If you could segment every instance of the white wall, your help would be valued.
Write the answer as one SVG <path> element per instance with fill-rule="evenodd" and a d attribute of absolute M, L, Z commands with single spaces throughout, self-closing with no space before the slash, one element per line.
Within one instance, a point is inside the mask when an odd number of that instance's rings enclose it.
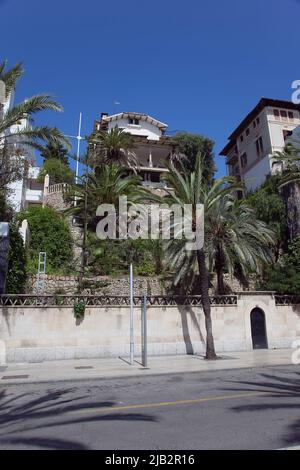
<path fill-rule="evenodd" d="M 144 121 L 141 118 L 138 126 L 129 124 L 128 119 L 119 119 L 108 123 L 108 128 L 111 129 L 117 126 L 120 128 L 124 128 L 127 132 L 136 135 L 147 136 L 151 140 L 159 140 L 162 134 L 161 130 L 156 126 L 148 122 Z"/>
<path fill-rule="evenodd" d="M 267 175 L 269 175 L 271 171 L 270 162 L 270 157 L 269 155 L 260 160 L 259 160 L 257 164 L 248 171 L 244 173 L 243 179 L 244 179 L 247 190 L 251 191 L 256 189 L 262 185 L 266 179 Z"/>
<path fill-rule="evenodd" d="M 0 337 L 5 344 L 7 362 L 14 362 L 76 358 L 117 356 L 129 354 L 129 307 L 88 307 L 82 323 L 78 324 L 74 318 L 72 307 L 54 307 L 44 308 L 36 307 L 1 307 L 0 312 Z M 260 293 L 255 294 L 245 293 L 239 296 L 237 305 L 213 306 L 212 310 L 213 332 L 217 352 L 253 350 L 252 342 L 250 316 L 252 310 L 258 306 L 263 310 L 265 314 L 268 345 L 270 349 L 290 347 L 295 339 L 300 338 L 300 306 L 275 306 L 273 295 Z M 205 349 L 205 324 L 203 311 L 201 307 L 180 306 L 176 307 L 162 307 L 155 306 L 147 308 L 148 324 L 148 350 L 150 355 L 203 353 Z M 141 341 L 140 328 L 141 308 L 135 307 L 135 330 L 136 352 L 139 353 Z"/>

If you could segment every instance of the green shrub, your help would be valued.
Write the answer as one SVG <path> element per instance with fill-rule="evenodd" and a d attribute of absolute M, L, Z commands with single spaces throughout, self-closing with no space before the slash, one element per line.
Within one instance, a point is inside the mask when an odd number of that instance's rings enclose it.
<path fill-rule="evenodd" d="M 76 319 L 77 320 L 83 320 L 85 312 L 85 307 L 86 307 L 84 302 L 82 301 L 75 303 L 73 308 L 74 312 L 74 316 Z"/>
<path fill-rule="evenodd" d="M 45 160 L 45 161 L 39 173 L 37 181 L 43 183 L 46 174 L 50 175 L 49 176 L 50 184 L 63 183 L 67 183 L 72 184 L 74 181 L 74 172 L 65 164 L 61 160 L 52 158 L 54 159 Z"/>
<path fill-rule="evenodd" d="M 73 256 L 72 247 L 72 239 L 69 227 L 67 223 L 58 212 L 49 207 L 42 207 L 31 207 L 26 211 L 22 212 L 19 216 L 21 220 L 28 219 L 30 234 L 30 240 L 28 250 L 28 256 L 27 271 L 30 273 L 36 273 L 38 268 L 38 260 L 39 252 L 46 252 L 47 256 L 47 274 L 67 273 L 71 265 Z"/>
<path fill-rule="evenodd" d="M 26 280 L 26 252 L 23 243 L 22 237 L 19 232 L 17 225 L 12 222 L 9 227 L 9 240 L 8 263 L 8 272 L 6 282 L 6 292 L 10 294 L 19 294 L 24 292 Z"/>

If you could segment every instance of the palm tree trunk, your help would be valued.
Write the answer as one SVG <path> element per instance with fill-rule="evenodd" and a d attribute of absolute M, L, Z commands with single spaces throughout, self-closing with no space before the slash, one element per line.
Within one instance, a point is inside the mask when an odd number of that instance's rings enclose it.
<path fill-rule="evenodd" d="M 217 268 L 217 290 L 219 295 L 224 295 L 225 293 L 225 287 L 224 282 L 223 269 L 221 268 Z"/>
<path fill-rule="evenodd" d="M 205 261 L 205 255 L 203 247 L 202 249 L 197 251 L 197 259 L 199 271 L 200 279 L 200 285 L 201 301 L 205 317 L 206 337 L 206 359 L 218 359 L 215 351 L 213 335 L 212 330 L 211 309 L 209 295 L 209 281 L 208 274 Z"/>

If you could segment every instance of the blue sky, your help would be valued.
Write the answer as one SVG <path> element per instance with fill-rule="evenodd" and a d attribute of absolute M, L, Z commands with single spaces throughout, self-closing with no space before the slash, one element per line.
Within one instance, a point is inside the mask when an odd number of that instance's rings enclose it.
<path fill-rule="evenodd" d="M 224 159 L 218 155 L 232 130 L 261 97 L 291 99 L 291 82 L 300 78 L 299 55 L 299 32 L 300 0 L 212 0 L 208 2 L 200 0 L 156 0 L 146 1 L 128 0 L 124 1 L 78 0 L 0 0 L 0 56 L 9 60 L 10 65 L 22 60 L 27 72 L 17 88 L 17 100 L 39 92 L 51 92 L 64 106 L 63 114 L 45 113 L 40 122 L 56 125 L 68 134 L 76 134 L 79 112 L 83 111 L 83 133 L 88 134 L 92 129 L 94 119 L 103 111 L 138 111 L 147 113 L 169 124 L 169 130 L 181 129 L 206 135 L 215 140 L 216 161 L 219 175 L 226 173 Z M 114 101 L 120 102 L 120 106 L 114 107 Z"/>

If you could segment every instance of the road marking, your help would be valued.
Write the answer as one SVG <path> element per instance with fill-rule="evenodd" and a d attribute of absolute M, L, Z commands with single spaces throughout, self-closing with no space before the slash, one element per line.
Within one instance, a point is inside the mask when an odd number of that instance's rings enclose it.
<path fill-rule="evenodd" d="M 278 450 L 300 450 L 300 444 L 299 446 L 295 446 L 283 448 L 277 449 Z"/>
<path fill-rule="evenodd" d="M 210 397 L 204 397 L 195 399 L 185 400 L 181 400 L 169 402 L 148 403 L 142 404 L 137 404 L 121 406 L 115 406 L 104 408 L 83 409 L 77 410 L 67 411 L 66 414 L 70 414 L 95 413 L 106 413 L 110 412 L 130 410 L 139 409 L 143 409 L 161 407 L 165 407 L 183 405 L 195 404 L 204 402 L 225 400 L 232 399 L 252 397 L 264 395 L 268 392 L 251 392 L 253 393 L 248 393 Z"/>

